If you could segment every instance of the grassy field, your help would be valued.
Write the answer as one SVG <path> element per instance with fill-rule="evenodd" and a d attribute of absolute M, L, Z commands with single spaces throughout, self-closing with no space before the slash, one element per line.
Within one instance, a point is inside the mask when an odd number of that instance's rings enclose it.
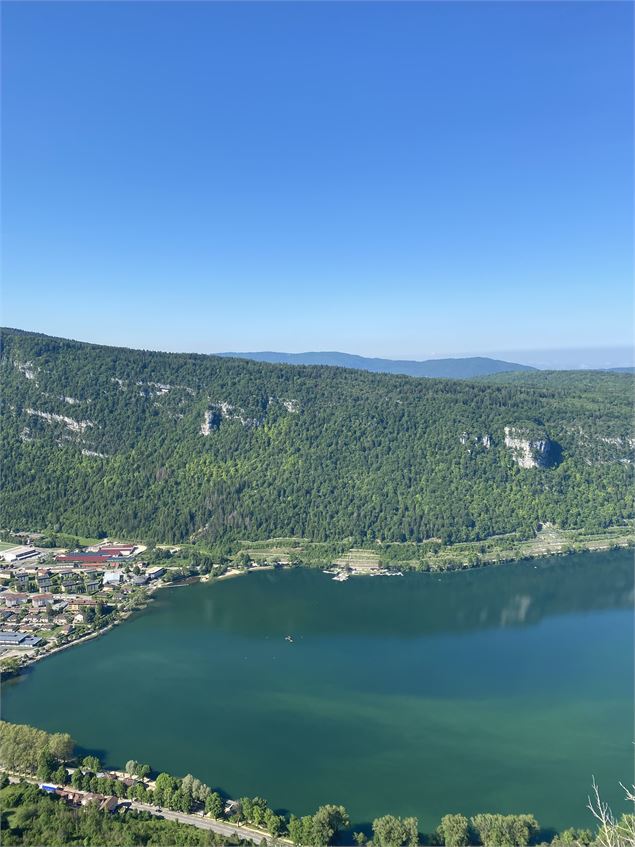
<path fill-rule="evenodd" d="M 0 552 L 3 552 L 14 547 L 19 546 L 19 545 L 14 542 L 8 542 L 0 541 Z"/>

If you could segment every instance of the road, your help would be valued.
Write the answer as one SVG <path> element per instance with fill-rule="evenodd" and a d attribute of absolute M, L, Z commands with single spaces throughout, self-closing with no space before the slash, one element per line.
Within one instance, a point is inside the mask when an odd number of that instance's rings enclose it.
<path fill-rule="evenodd" d="M 211 830 L 224 836 L 236 836 L 244 840 L 249 840 L 256 844 L 260 844 L 266 838 L 265 834 L 244 826 L 240 826 L 193 814 L 189 814 L 163 809 L 159 812 L 156 811 L 157 806 L 145 804 L 134 800 L 123 801 L 129 803 L 132 808 L 138 811 L 148 812 L 156 816 L 204 829 Z M 291 844 L 291 842 L 284 839 L 278 839 L 279 843 Z"/>
<path fill-rule="evenodd" d="M 145 804 L 135 800 L 122 798 L 122 803 L 135 810 L 146 812 L 158 817 L 184 824 L 195 826 L 202 829 L 210 830 L 226 837 L 237 837 L 243 840 L 247 840 L 259 845 L 264 840 L 268 840 L 267 834 L 250 828 L 246 826 L 242 826 L 209 818 L 196 814 L 188 814 L 161 808 L 159 812 L 156 805 Z M 29 776 L 18 777 L 10 774 L 9 779 L 11 783 L 18 783 L 22 779 L 33 784 L 39 785 L 41 781 Z M 275 843 L 285 845 L 293 845 L 290 840 L 283 838 L 278 838 Z M 78 790 L 70 786 L 64 786 L 77 793 L 82 794 L 88 793 Z"/>

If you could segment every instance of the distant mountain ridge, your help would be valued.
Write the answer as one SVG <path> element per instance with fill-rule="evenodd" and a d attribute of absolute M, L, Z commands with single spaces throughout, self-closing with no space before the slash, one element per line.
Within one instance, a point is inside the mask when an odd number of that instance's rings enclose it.
<path fill-rule="evenodd" d="M 420 377 L 464 379 L 511 371 L 533 371 L 538 369 L 531 366 L 484 357 L 448 358 L 417 361 L 413 360 L 395 360 L 362 356 L 334 351 L 290 353 L 263 351 L 261 352 L 226 352 L 215 354 L 227 358 L 237 358 L 269 363 L 300 365 L 322 365 L 355 369 L 378 373 L 388 373 Z"/>

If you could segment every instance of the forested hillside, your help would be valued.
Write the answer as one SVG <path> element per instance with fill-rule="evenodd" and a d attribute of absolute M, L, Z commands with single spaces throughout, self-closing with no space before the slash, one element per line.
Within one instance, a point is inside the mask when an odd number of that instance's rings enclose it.
<path fill-rule="evenodd" d="M 595 372 L 530 372 L 471 381 L 430 380 L 317 366 L 297 367 L 198 355 L 156 353 L 86 344 L 13 330 L 3 330 L 1 360 L 2 413 L 2 525 L 12 529 L 54 529 L 86 535 L 110 534 L 161 541 L 237 539 L 296 535 L 315 540 L 352 539 L 356 544 L 376 540 L 474 540 L 513 530 L 530 537 L 539 521 L 568 527 L 601 528 L 633 516 L 632 488 L 633 434 L 631 424 L 632 375 Z"/>

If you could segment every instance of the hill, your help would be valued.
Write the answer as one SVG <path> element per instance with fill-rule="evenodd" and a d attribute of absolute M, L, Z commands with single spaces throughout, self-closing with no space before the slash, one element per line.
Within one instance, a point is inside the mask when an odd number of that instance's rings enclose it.
<path fill-rule="evenodd" d="M 373 541 L 474 540 L 512 531 L 529 538 L 540 521 L 565 527 L 601 528 L 633 517 L 631 480 L 635 441 L 631 422 L 632 375 L 600 372 L 527 372 L 469 381 L 429 380 L 320 366 L 294 367 L 212 356 L 150 352 L 88 344 L 7 329 L 2 332 L 0 366 L 3 483 L 0 502 L 3 524 L 12 529 L 52 529 L 93 537 L 103 533 L 161 541 L 255 539 L 297 535 L 316 541 L 350 540 L 358 545 Z"/>
<path fill-rule="evenodd" d="M 364 370 L 377 373 L 388 373 L 422 377 L 464 379 L 507 371 L 530 371 L 535 369 L 530 366 L 483 357 L 449 358 L 418 361 L 363 357 L 352 354 L 337 352 L 315 352 L 295 353 L 267 352 L 218 353 L 222 357 L 238 358 L 270 363 L 298 365 L 322 365 Z"/>

